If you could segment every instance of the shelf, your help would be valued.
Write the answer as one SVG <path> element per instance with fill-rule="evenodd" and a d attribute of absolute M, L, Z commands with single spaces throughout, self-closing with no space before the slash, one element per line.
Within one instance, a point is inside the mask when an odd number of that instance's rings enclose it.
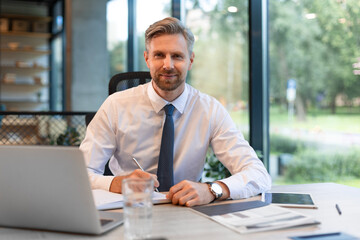
<path fill-rule="evenodd" d="M 18 19 L 25 20 L 36 21 L 51 22 L 52 20 L 52 18 L 47 16 L 39 16 L 27 15 L 9 14 L 1 14 L 0 17 L 3 18 Z"/>
<path fill-rule="evenodd" d="M 11 110 L 18 111 L 19 109 L 22 111 L 31 111 L 37 108 L 39 108 L 47 104 L 48 104 L 48 102 L 32 101 L 27 100 L 25 101 L 18 100 L 16 101 L 2 101 L 0 102 L 6 105 L 6 110 L 9 111 L 13 111 Z"/>
<path fill-rule="evenodd" d="M 6 73 L 14 73 L 21 76 L 34 76 L 36 75 L 50 70 L 49 68 L 45 67 L 39 67 L 41 66 L 35 67 L 25 67 L 7 66 L 1 66 L 1 72 Z"/>
<path fill-rule="evenodd" d="M 5 105 L 8 111 L 26 111 L 45 110 L 49 108 L 49 88 L 48 84 L 50 81 L 50 59 L 51 49 L 50 43 L 52 39 L 51 28 L 52 17 L 48 16 L 45 11 L 40 16 L 33 12 L 22 9 L 21 11 L 4 13 L 0 13 L 0 18 L 4 19 L 2 22 L 4 31 L 0 32 L 0 59 L 1 63 L 0 68 L 0 102 Z M 2 82 L 6 79 L 11 82 Z"/>
<path fill-rule="evenodd" d="M 1 91 L 7 92 L 10 93 L 10 92 L 23 93 L 36 92 L 44 88 L 49 86 L 45 84 L 26 84 L 8 83 L 1 83 Z"/>
<path fill-rule="evenodd" d="M 5 31 L 7 32 L 1 32 L 1 36 L 3 37 L 7 36 L 12 37 L 18 37 L 35 38 L 48 39 L 52 36 L 51 35 L 50 33 L 46 33 L 30 32 L 11 31 Z"/>
<path fill-rule="evenodd" d="M 27 46 L 31 46 L 35 48 L 41 46 L 48 44 L 48 40 L 52 37 L 50 33 L 45 33 L 25 32 L 17 32 L 9 31 L 7 32 L 1 32 L 0 37 L 1 35 L 1 48 L 5 48 L 10 46 L 7 45 L 10 43 L 17 43 L 19 48 L 20 47 Z"/>
<path fill-rule="evenodd" d="M 46 56 L 50 54 L 50 51 L 46 50 L 40 50 L 20 49 L 15 49 L 15 50 L 8 48 L 1 48 L 1 57 L 10 61 L 17 61 L 21 60 L 23 61 L 27 61 L 38 58 L 44 56 Z"/>

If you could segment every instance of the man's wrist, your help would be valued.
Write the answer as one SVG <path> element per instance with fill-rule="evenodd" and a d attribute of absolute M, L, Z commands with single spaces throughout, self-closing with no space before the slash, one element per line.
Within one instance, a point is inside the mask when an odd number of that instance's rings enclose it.
<path fill-rule="evenodd" d="M 211 202 L 215 201 L 216 200 L 221 198 L 223 194 L 223 190 L 221 186 L 222 185 L 220 185 L 216 182 L 206 182 L 207 186 L 208 184 L 208 189 L 214 198 L 213 199 Z"/>
<path fill-rule="evenodd" d="M 122 193 L 122 181 L 124 177 L 125 176 L 118 176 L 114 177 L 110 185 L 109 190 L 110 192 L 121 193 Z"/>
<path fill-rule="evenodd" d="M 218 183 L 222 188 L 222 193 L 223 193 L 221 197 L 221 198 L 218 199 L 220 200 L 224 200 L 230 198 L 230 191 L 228 187 L 224 182 L 220 181 L 216 181 L 216 183 Z"/>

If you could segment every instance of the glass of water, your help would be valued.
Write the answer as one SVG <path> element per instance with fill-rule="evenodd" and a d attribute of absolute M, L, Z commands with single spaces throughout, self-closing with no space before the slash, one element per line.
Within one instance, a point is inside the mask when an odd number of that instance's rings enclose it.
<path fill-rule="evenodd" d="M 124 226 L 125 239 L 128 240 L 145 239 L 151 237 L 152 225 L 152 195 L 154 187 L 154 182 L 152 178 L 146 179 L 127 178 L 123 180 L 122 185 L 122 193 L 124 197 L 124 215 L 125 219 Z"/>

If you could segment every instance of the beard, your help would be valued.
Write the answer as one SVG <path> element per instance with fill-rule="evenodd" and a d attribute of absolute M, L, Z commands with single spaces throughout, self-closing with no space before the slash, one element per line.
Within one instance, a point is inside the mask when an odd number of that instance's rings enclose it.
<path fill-rule="evenodd" d="M 156 73 L 155 72 L 153 79 L 155 83 L 161 90 L 166 91 L 172 91 L 178 88 L 185 80 L 181 78 L 180 74 L 175 71 L 164 71 Z M 162 77 L 163 74 L 175 74 L 175 77 L 168 79 Z"/>

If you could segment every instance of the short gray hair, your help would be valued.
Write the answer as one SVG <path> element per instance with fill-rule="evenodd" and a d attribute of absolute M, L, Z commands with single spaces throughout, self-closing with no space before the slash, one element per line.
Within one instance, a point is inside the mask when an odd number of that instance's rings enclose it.
<path fill-rule="evenodd" d="M 181 21 L 176 18 L 170 17 L 168 17 L 164 19 L 156 22 L 149 26 L 145 33 L 145 43 L 146 51 L 148 51 L 148 47 L 152 39 L 157 36 L 164 34 L 182 34 L 186 40 L 189 53 L 190 55 L 192 51 L 195 39 L 193 33 L 187 28 L 183 25 Z"/>

